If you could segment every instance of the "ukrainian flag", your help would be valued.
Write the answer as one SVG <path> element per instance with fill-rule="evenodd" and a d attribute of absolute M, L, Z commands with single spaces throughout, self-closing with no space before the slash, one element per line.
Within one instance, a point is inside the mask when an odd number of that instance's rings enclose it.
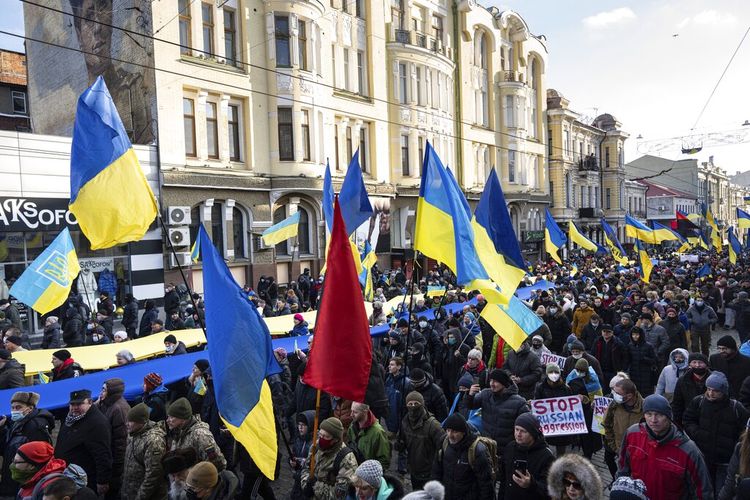
<path fill-rule="evenodd" d="M 73 134 L 70 169 L 70 210 L 75 216 L 82 231 L 89 241 L 92 250 L 107 248 L 120 244 L 141 239 L 157 215 L 157 203 L 145 177 L 103 78 L 99 76 L 93 85 L 79 97 Z"/>
<path fill-rule="evenodd" d="M 559 227 L 552 216 L 548 209 L 545 208 L 546 227 L 545 228 L 545 250 L 558 264 L 562 264 L 561 258 L 558 251 L 564 246 L 567 241 L 565 234 Z"/>
<path fill-rule="evenodd" d="M 329 164 L 327 162 L 324 178 L 322 196 L 322 207 L 328 233 L 331 234 L 333 222 L 334 198 L 334 192 Z"/>
<path fill-rule="evenodd" d="M 502 303 L 506 304 L 515 291 L 526 272 L 523 267 L 525 262 L 522 256 L 516 235 L 511 222 L 500 183 L 494 168 L 490 172 L 483 192 L 471 222 L 474 233 L 474 246 L 477 254 L 483 266 L 493 281 L 498 284 L 504 297 Z"/>
<path fill-rule="evenodd" d="M 658 222 L 652 221 L 653 228 L 654 242 L 655 244 L 659 244 L 665 241 L 682 241 L 685 240 L 670 228 L 661 224 Z"/>
<path fill-rule="evenodd" d="M 374 293 L 372 279 L 372 268 L 377 262 L 377 257 L 369 242 L 366 239 L 362 253 L 360 255 L 362 271 L 359 274 L 360 283 L 363 287 L 364 299 L 367 301 L 372 301 Z"/>
<path fill-rule="evenodd" d="M 573 262 L 570 272 L 570 277 L 574 277 L 578 274 L 579 270 L 576 264 L 574 263 Z"/>
<path fill-rule="evenodd" d="M 198 238 L 197 237 L 191 248 L 191 260 L 193 263 L 197 263 L 199 261 L 200 257 L 200 239 Z"/>
<path fill-rule="evenodd" d="M 738 229 L 745 229 L 750 228 L 750 214 L 739 208 L 736 208 L 737 213 Z"/>
<path fill-rule="evenodd" d="M 648 227 L 644 224 L 633 218 L 629 214 L 625 214 L 625 232 L 626 236 L 648 243 L 655 243 L 655 238 L 652 229 Z"/>
<path fill-rule="evenodd" d="M 198 235 L 202 251 L 208 354 L 212 372 L 217 407 L 222 420 L 235 439 L 242 444 L 262 473 L 273 481 L 277 454 L 277 438 L 271 391 L 265 377 L 281 371 L 272 353 L 271 337 L 268 328 L 256 309 L 236 282 L 202 226 Z"/>
<path fill-rule="evenodd" d="M 599 246 L 579 232 L 574 222 L 569 220 L 569 229 L 568 234 L 571 242 L 576 244 L 582 248 L 594 252 L 598 252 Z"/>
<path fill-rule="evenodd" d="M 355 226 L 350 232 L 347 228 L 347 235 L 351 235 L 373 212 L 364 184 L 358 159 L 358 150 L 351 161 L 339 195 L 339 202 L 346 228 L 350 225 Z M 326 258 L 328 253 L 328 247 L 332 230 L 334 207 L 334 192 L 329 163 L 327 164 L 324 179 L 322 197 L 322 208 L 327 230 L 326 249 Z M 359 250 L 354 242 L 350 240 L 351 249 L 358 275 L 362 273 L 362 265 Z M 320 273 L 325 274 L 327 264 L 324 263 Z"/>
<path fill-rule="evenodd" d="M 740 242 L 736 236 L 734 232 L 734 228 L 730 226 L 728 229 L 729 251 L 729 259 L 731 264 L 736 264 L 737 256 L 741 254 L 742 250 L 742 246 Z"/>
<path fill-rule="evenodd" d="M 653 264 L 646 251 L 643 247 L 640 239 L 636 239 L 636 244 L 637 252 L 639 257 L 641 270 L 641 276 L 642 280 L 646 283 L 650 283 L 649 279 L 653 268 Z"/>
<path fill-rule="evenodd" d="M 628 261 L 626 253 L 621 245 L 613 228 L 602 218 L 600 222 L 604 233 L 605 243 L 609 249 L 615 261 L 622 265 L 627 265 Z"/>
<path fill-rule="evenodd" d="M 709 263 L 707 262 L 696 272 L 696 276 L 700 278 L 706 277 L 712 275 L 712 269 Z"/>
<path fill-rule="evenodd" d="M 489 302 L 501 302 L 506 291 L 500 291 L 492 281 L 476 253 L 468 205 L 463 199 L 463 194 L 455 189 L 455 183 L 435 152 L 431 144 L 427 141 L 416 216 L 414 249 L 421 252 L 425 255 L 444 263 L 453 271 L 459 284 L 470 290 L 475 289 L 481 290 Z"/>
<path fill-rule="evenodd" d="M 299 210 L 282 221 L 266 229 L 262 234 L 262 238 L 265 245 L 270 246 L 274 245 L 298 235 L 300 216 Z"/>
<path fill-rule="evenodd" d="M 507 306 L 499 304 L 487 304 L 480 314 L 505 341 L 516 351 L 524 341 L 535 333 L 545 323 L 533 312 L 517 297 L 512 296 Z"/>
<path fill-rule="evenodd" d="M 723 241 L 716 222 L 711 211 L 707 209 L 706 205 L 702 205 L 703 212 L 707 223 L 711 227 L 711 232 L 710 236 L 712 245 L 716 250 L 717 252 L 721 252 L 723 245 Z"/>
<path fill-rule="evenodd" d="M 23 303 L 28 305 L 41 314 L 45 314 L 60 306 L 68 298 L 72 282 L 80 272 L 80 268 L 72 239 L 68 228 L 64 228 L 52 242 L 29 266 L 15 282 L 10 289 L 10 294 Z"/>
<path fill-rule="evenodd" d="M 440 286 L 428 285 L 426 294 L 424 294 L 428 297 L 443 296 L 446 292 L 446 287 Z"/>

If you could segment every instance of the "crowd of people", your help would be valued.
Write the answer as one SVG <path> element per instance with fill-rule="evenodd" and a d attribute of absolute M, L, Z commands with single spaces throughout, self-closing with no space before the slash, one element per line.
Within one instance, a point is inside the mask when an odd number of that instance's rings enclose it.
<path fill-rule="evenodd" d="M 301 313 L 316 307 L 325 284 L 306 271 L 285 289 L 264 275 L 257 286 L 244 289 L 263 317 L 292 314 L 294 327 L 288 334 L 307 338 L 294 353 L 279 348 L 273 352 L 283 371 L 269 377 L 280 444 L 276 469 L 289 468 L 293 485 L 280 493 L 283 498 L 594 499 L 609 498 L 670 499 L 750 499 L 750 356 L 750 273 L 720 256 L 701 255 L 698 262 L 689 262 L 664 251 L 646 284 L 635 267 L 621 267 L 605 256 L 570 257 L 564 265 L 541 261 L 532 267 L 523 285 L 539 284 L 525 301 L 540 324 L 516 350 L 481 315 L 487 303 L 482 295 L 460 289 L 449 270 L 437 266 L 411 281 L 403 270 L 373 273 L 375 298 L 369 325 L 387 325 L 387 334 L 373 338 L 372 366 L 365 401 L 349 401 L 323 393 L 316 403 L 317 390 L 305 383 L 307 348 L 314 338 Z M 13 304 L 1 303 L 4 349 L 0 349 L 0 388 L 15 388 L 10 415 L 0 420 L 0 441 L 4 444 L 0 498 L 65 498 L 186 499 L 277 498 L 280 488 L 262 475 L 246 450 L 235 442 L 218 413 L 209 361 L 201 358 L 182 379 L 165 384 L 159 372 L 144 373 L 140 397 L 124 400 L 125 387 L 115 368 L 97 396 L 83 389 L 71 393 L 67 410 L 45 411 L 13 353 L 32 347 L 14 317 Z M 130 295 L 122 318 L 123 331 L 115 331 L 106 295 L 95 313 L 82 311 L 74 296 L 58 311 L 46 317 L 42 348 L 53 349 L 51 381 L 84 375 L 67 348 L 96 342 L 94 336 L 121 343 L 150 333 L 188 328 L 202 320 L 205 309 L 200 296 L 188 297 L 170 284 L 165 289 L 164 320 L 149 301 L 139 322 L 137 301 Z M 529 401 L 570 396 L 579 397 L 587 426 L 584 434 L 545 436 Z M 598 431 L 594 425 L 594 399 L 605 395 L 611 399 Z M 165 338 L 165 355 L 181 355 L 189 350 L 172 334 Z M 386 311 L 385 302 L 401 295 L 404 305 Z M 118 355 L 118 365 L 135 363 L 125 348 Z M 610 474 L 602 473 L 591 461 L 603 460 Z M 444 293 L 427 297 L 427 289 L 443 288 Z M 708 261 L 712 276 L 698 272 Z M 552 354 L 557 362 L 542 363 Z"/>

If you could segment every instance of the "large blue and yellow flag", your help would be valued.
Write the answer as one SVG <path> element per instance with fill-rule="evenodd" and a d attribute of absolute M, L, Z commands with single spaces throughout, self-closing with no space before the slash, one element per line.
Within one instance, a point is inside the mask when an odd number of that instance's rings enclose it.
<path fill-rule="evenodd" d="M 198 229 L 203 261 L 203 277 L 206 312 L 206 323 L 209 357 L 218 411 L 227 428 L 238 442 L 243 445 L 263 474 L 273 481 L 277 454 L 277 439 L 271 392 L 266 377 L 280 371 L 272 351 L 271 336 L 265 323 L 240 286 L 235 280 L 202 226 Z"/>
<path fill-rule="evenodd" d="M 656 221 L 652 221 L 654 241 L 655 244 L 659 244 L 665 241 L 684 241 L 684 239 L 677 233 L 670 228 Z"/>
<path fill-rule="evenodd" d="M 499 286 L 504 297 L 503 303 L 507 304 L 526 272 L 523 267 L 524 263 L 516 235 L 511 222 L 500 183 L 493 167 L 485 184 L 484 190 L 475 211 L 471 222 L 474 233 L 474 243 L 477 254 L 483 266 L 493 281 Z"/>
<path fill-rule="evenodd" d="M 738 225 L 738 229 L 746 229 L 750 228 L 750 214 L 739 208 L 736 208 Z"/>
<path fill-rule="evenodd" d="M 300 218 L 300 212 L 298 211 L 290 216 L 265 230 L 261 235 L 265 245 L 270 246 L 275 245 L 290 238 L 297 236 L 298 234 Z"/>
<path fill-rule="evenodd" d="M 626 214 L 625 217 L 625 232 L 626 236 L 640 240 L 646 243 L 655 244 L 655 238 L 652 229 L 646 226 L 646 225 Z"/>
<path fill-rule="evenodd" d="M 72 239 L 69 230 L 65 227 L 53 241 L 29 266 L 14 283 L 10 290 L 10 294 L 23 303 L 31 307 L 42 315 L 58 307 L 68 298 L 72 282 L 80 272 L 80 268 Z"/>
<path fill-rule="evenodd" d="M 742 252 L 742 245 L 735 234 L 734 229 L 731 225 L 728 229 L 729 253 L 729 259 L 732 264 L 736 264 L 737 258 Z"/>
<path fill-rule="evenodd" d="M 351 160 L 338 197 L 339 202 L 347 233 L 348 236 L 355 232 L 357 228 L 371 217 L 374 212 L 367 193 L 359 161 L 359 151 L 357 150 L 354 154 Z"/>
<path fill-rule="evenodd" d="M 372 268 L 377 262 L 377 256 L 369 241 L 365 240 L 364 246 L 360 256 L 362 270 L 359 274 L 359 279 L 360 283 L 363 288 L 363 293 L 365 301 L 372 301 L 374 296 L 372 276 Z"/>
<path fill-rule="evenodd" d="M 711 211 L 705 204 L 701 204 L 702 212 L 706 221 L 706 222 L 711 229 L 709 237 L 712 245 L 717 252 L 721 252 L 723 245 L 723 239 L 719 230 L 716 222 Z"/>
<path fill-rule="evenodd" d="M 636 245 L 637 251 L 639 258 L 641 270 L 641 278 L 645 283 L 649 283 L 651 273 L 653 268 L 653 264 L 645 249 L 642 245 L 640 239 L 636 239 Z"/>
<path fill-rule="evenodd" d="M 324 178 L 322 196 L 322 208 L 328 234 L 332 232 L 334 205 L 334 191 L 330 169 L 330 165 L 327 163 Z"/>
<path fill-rule="evenodd" d="M 616 233 L 612 227 L 602 218 L 600 222 L 603 230 L 605 242 L 611 253 L 614 260 L 623 266 L 628 264 L 628 260 L 627 255 L 620 243 Z"/>
<path fill-rule="evenodd" d="M 586 237 L 582 234 L 580 232 L 573 221 L 569 221 L 568 234 L 570 242 L 577 244 L 581 248 L 594 252 L 598 252 L 599 246 L 595 243 Z"/>
<path fill-rule="evenodd" d="M 487 304 L 482 311 L 480 316 L 485 319 L 492 328 L 516 351 L 524 341 L 535 333 L 545 323 L 533 312 L 517 297 L 513 296 L 507 306 L 499 304 Z"/>
<path fill-rule="evenodd" d="M 152 191 L 141 168 L 116 108 L 103 79 L 100 75 L 95 82 L 79 97 L 72 140 L 70 171 L 70 210 L 75 216 L 82 231 L 90 242 L 92 251 L 142 239 L 158 212 L 157 204 Z"/>
<path fill-rule="evenodd" d="M 546 223 L 545 228 L 545 250 L 558 264 L 562 264 L 561 258 L 558 251 L 564 246 L 567 241 L 565 234 L 559 227 L 554 219 L 548 209 L 545 208 L 545 219 Z"/>

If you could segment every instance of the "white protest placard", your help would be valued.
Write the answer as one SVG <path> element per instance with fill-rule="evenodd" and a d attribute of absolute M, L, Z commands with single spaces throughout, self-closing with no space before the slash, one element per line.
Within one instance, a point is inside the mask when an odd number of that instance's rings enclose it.
<path fill-rule="evenodd" d="M 546 367 L 546 365 L 550 363 L 554 363 L 558 365 L 562 369 L 564 366 L 566 358 L 562 356 L 560 356 L 550 353 L 542 353 L 540 357 L 540 361 L 542 365 Z"/>
<path fill-rule="evenodd" d="M 541 424 L 542 432 L 545 437 L 579 434 L 584 434 L 588 433 L 580 395 L 574 395 L 565 397 L 531 400 L 531 411 L 537 418 Z"/>
<path fill-rule="evenodd" d="M 699 261 L 699 257 L 698 255 L 688 254 L 680 254 L 679 257 L 679 261 L 681 262 L 698 263 Z"/>
<path fill-rule="evenodd" d="M 604 435 L 605 431 L 602 425 L 606 413 L 609 406 L 614 399 L 602 396 L 595 396 L 592 407 L 593 411 L 592 431 Z"/>

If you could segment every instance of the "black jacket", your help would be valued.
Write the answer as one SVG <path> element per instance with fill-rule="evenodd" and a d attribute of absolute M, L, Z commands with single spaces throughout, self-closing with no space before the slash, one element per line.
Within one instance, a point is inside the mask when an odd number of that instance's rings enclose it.
<path fill-rule="evenodd" d="M 553 316 L 548 315 L 545 317 L 545 321 L 549 328 L 552 338 L 549 348 L 553 353 L 562 354 L 565 341 L 572 331 L 570 322 L 563 312 L 561 310 Z"/>
<path fill-rule="evenodd" d="M 294 397 L 287 409 L 287 416 L 291 416 L 309 410 L 316 410 L 316 396 L 317 390 L 309 385 L 303 383 L 301 379 L 298 379 L 294 392 Z M 321 392 L 320 403 L 319 422 L 332 415 L 331 397 L 326 392 Z"/>
<path fill-rule="evenodd" d="M 669 338 L 669 352 L 677 348 L 681 348 L 688 349 L 686 335 L 684 327 L 677 317 L 673 319 L 668 318 L 660 323 L 660 324 L 666 331 Z"/>
<path fill-rule="evenodd" d="M 138 326 L 138 304 L 136 300 L 132 300 L 124 306 L 123 311 L 122 326 L 127 329 L 136 329 Z"/>
<path fill-rule="evenodd" d="M 495 394 L 491 389 L 485 389 L 474 395 L 471 404 L 472 409 L 482 408 L 482 434 L 495 440 L 500 450 L 513 440 L 515 419 L 521 414 L 529 411 L 526 399 L 519 395 L 517 386 L 514 384 Z"/>
<path fill-rule="evenodd" d="M 477 437 L 473 432 L 467 432 L 462 440 L 455 445 L 447 444 L 447 438 L 442 448 L 438 453 L 438 459 L 433 462 L 432 478 L 442 483 L 445 488 L 445 500 L 495 500 L 494 485 L 491 475 L 491 465 L 487 447 L 481 443 L 477 444 L 473 468 L 470 464 L 468 453 L 471 445 Z"/>
<path fill-rule="evenodd" d="M 563 397 L 571 395 L 572 391 L 562 378 L 552 385 L 550 380 L 545 376 L 535 389 L 533 399 L 543 399 Z M 574 443 L 576 436 L 572 435 L 565 435 L 563 436 L 553 436 L 546 438 L 546 442 L 552 446 L 566 446 Z"/>
<path fill-rule="evenodd" d="M 63 367 L 59 370 L 53 369 L 51 373 L 51 382 L 77 377 L 84 374 L 82 367 L 78 363 L 73 361 L 72 363 L 67 365 Z"/>
<path fill-rule="evenodd" d="M 70 426 L 62 423 L 55 448 L 55 457 L 63 459 L 68 463 L 73 463 L 82 467 L 87 474 L 89 488 L 96 489 L 96 484 L 109 484 L 112 468 L 112 460 L 110 429 L 109 422 L 97 407 L 92 405 L 84 417 Z"/>
<path fill-rule="evenodd" d="M 704 396 L 697 396 L 690 403 L 683 416 L 684 430 L 700 449 L 708 465 L 727 464 L 731 457 L 734 447 L 737 442 L 742 431 L 744 431 L 750 414 L 741 403 L 726 396 L 717 401 L 710 401 Z"/>
<path fill-rule="evenodd" d="M 20 364 L 17 360 L 11 359 L 6 362 L 4 367 L 0 371 L 0 390 L 14 388 L 22 387 L 26 385 L 24 378 L 25 372 L 25 365 Z"/>
<path fill-rule="evenodd" d="M 43 339 L 41 345 L 41 349 L 58 349 L 62 347 L 61 336 L 61 328 L 59 323 L 56 322 L 48 326 L 45 326 L 43 334 Z"/>
<path fill-rule="evenodd" d="M 733 356 L 729 358 L 725 358 L 722 354 L 717 353 L 710 356 L 709 363 L 711 370 L 715 371 L 719 371 L 725 374 L 729 382 L 730 393 L 730 397 L 737 398 L 739 394 L 743 382 L 750 374 L 750 359 L 736 351 Z"/>
<path fill-rule="evenodd" d="M 151 323 L 158 318 L 158 311 L 154 308 L 145 310 L 141 318 L 138 331 L 139 337 L 146 336 L 150 335 L 152 333 L 151 328 Z"/>
<path fill-rule="evenodd" d="M 628 369 L 627 371 L 638 390 L 643 395 L 651 395 L 654 391 L 653 374 L 657 361 L 656 355 L 653 347 L 642 338 L 636 343 L 631 342 L 627 345 L 629 358 Z"/>
<path fill-rule="evenodd" d="M 408 412 L 402 419 L 396 447 L 399 451 L 408 450 L 408 470 L 412 477 L 424 481 L 429 480 L 435 459 L 443 444 L 446 434 L 439 421 L 422 408 L 421 415 L 413 420 Z"/>
<path fill-rule="evenodd" d="M 601 335 L 593 344 L 592 352 L 599 362 L 603 372 L 614 373 L 624 370 L 628 365 L 628 359 L 629 353 L 627 348 L 618 338 L 613 336 L 608 344 Z M 607 382 L 603 380 L 599 381 L 603 384 Z"/>
<path fill-rule="evenodd" d="M 603 324 L 600 321 L 595 328 L 590 321 L 589 323 L 584 326 L 580 339 L 583 343 L 587 352 L 593 354 L 593 346 L 597 339 L 601 337 L 601 332 Z"/>
<path fill-rule="evenodd" d="M 544 370 L 541 364 L 539 357 L 528 349 L 518 352 L 511 350 L 505 360 L 502 368 L 521 379 L 517 384 L 519 394 L 525 398 L 530 399 L 537 383 L 541 380 Z"/>
<path fill-rule="evenodd" d="M 542 436 L 528 448 L 520 446 L 514 441 L 510 442 L 504 449 L 502 457 L 503 473 L 499 498 L 518 500 L 543 500 L 549 498 L 547 494 L 547 474 L 552 463 L 555 459 Z M 525 489 L 518 486 L 512 478 L 515 470 L 514 465 L 515 460 L 525 460 L 527 464 L 527 470 L 531 477 L 531 486 Z"/>
<path fill-rule="evenodd" d="M 442 389 L 438 386 L 427 379 L 427 383 L 421 387 L 415 387 L 413 388 L 423 396 L 427 410 L 440 422 L 444 421 L 448 415 L 448 409 L 446 397 Z"/>
<path fill-rule="evenodd" d="M 55 425 L 54 417 L 48 411 L 35 408 L 22 419 L 16 422 L 7 421 L 0 431 L 0 441 L 3 446 L 2 482 L 0 480 L 0 496 L 16 496 L 21 485 L 12 480 L 9 468 L 19 447 L 27 442 L 36 441 L 45 441 L 51 444 L 52 440 L 51 434 Z"/>
<path fill-rule="evenodd" d="M 179 294 L 174 289 L 164 295 L 164 308 L 166 313 L 167 319 L 173 312 L 177 312 L 179 310 L 180 300 Z"/>
<path fill-rule="evenodd" d="M 683 415 L 687 407 L 695 397 L 703 394 L 706 391 L 705 382 L 710 373 L 709 369 L 702 379 L 696 379 L 693 374 L 693 369 L 689 368 L 678 379 L 676 383 L 671 406 L 673 411 L 673 420 L 677 425 L 682 426 L 683 422 Z"/>
<path fill-rule="evenodd" d="M 376 360 L 375 354 L 373 352 L 371 366 L 369 375 L 368 384 L 365 395 L 365 403 L 369 405 L 371 409 L 377 418 L 384 418 L 388 416 L 389 408 L 388 399 L 386 395 L 384 383 L 385 373 L 383 368 Z"/>
<path fill-rule="evenodd" d="M 69 347 L 73 347 L 82 346 L 84 341 L 84 321 L 77 307 L 69 307 L 66 312 L 66 319 L 62 335 L 65 344 Z"/>
<path fill-rule="evenodd" d="M 142 393 L 144 394 L 132 402 L 134 406 L 141 402 L 147 405 L 150 409 L 149 418 L 151 421 L 158 422 L 166 419 L 166 409 L 169 393 L 162 385 L 160 387 L 149 393 Z"/>

